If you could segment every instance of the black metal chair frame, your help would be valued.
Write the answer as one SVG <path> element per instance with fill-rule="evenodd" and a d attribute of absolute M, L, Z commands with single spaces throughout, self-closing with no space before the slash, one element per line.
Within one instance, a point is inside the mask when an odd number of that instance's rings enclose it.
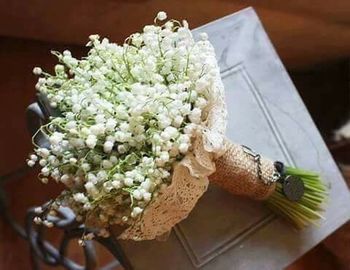
<path fill-rule="evenodd" d="M 4 185 L 9 181 L 15 181 L 24 176 L 31 169 L 28 167 L 24 167 L 6 175 L 0 176 L 0 214 L 4 221 L 22 238 L 27 241 L 30 247 L 32 266 L 33 269 L 40 269 L 40 265 L 44 263 L 53 267 L 60 266 L 70 270 L 90 270 L 94 269 L 107 270 L 114 269 L 118 266 L 122 266 L 126 269 L 131 269 L 130 264 L 123 254 L 121 247 L 115 237 L 111 236 L 106 238 L 96 236 L 93 240 L 86 240 L 83 247 L 84 255 L 84 265 L 79 264 L 69 258 L 67 252 L 70 241 L 77 241 L 86 233 L 90 231 L 84 225 L 77 223 L 73 212 L 68 207 L 60 207 L 56 217 L 49 216 L 50 221 L 54 223 L 55 227 L 63 231 L 63 236 L 57 248 L 49 241 L 45 239 L 47 228 L 43 225 L 38 225 L 33 222 L 34 217 L 36 216 L 35 207 L 28 209 L 25 220 L 23 225 L 17 222 L 11 214 L 7 202 L 7 195 L 4 189 Z M 33 134 L 47 121 L 48 117 L 57 115 L 57 111 L 53 110 L 48 104 L 47 99 L 39 94 L 37 102 L 31 104 L 27 109 L 27 122 L 30 133 Z M 97 260 L 94 242 L 97 242 L 106 248 L 116 259 L 104 266 L 100 267 L 97 264 Z M 41 133 L 34 139 L 37 144 L 44 147 L 47 143 L 47 140 Z"/>

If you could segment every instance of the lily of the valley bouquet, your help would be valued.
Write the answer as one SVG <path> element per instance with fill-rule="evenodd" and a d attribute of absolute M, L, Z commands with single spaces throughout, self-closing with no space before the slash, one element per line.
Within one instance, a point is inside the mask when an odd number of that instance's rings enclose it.
<path fill-rule="evenodd" d="M 90 36 L 88 55 L 80 60 L 73 57 L 69 51 L 54 52 L 60 63 L 55 66 L 55 74 L 51 75 L 36 67 L 33 72 L 40 76 L 36 87 L 39 92 L 47 97 L 52 108 L 56 108 L 59 114 L 50 118 L 38 131 L 47 137 L 50 146 L 44 148 L 37 145 L 27 162 L 32 167 L 37 161 L 42 168 L 38 178 L 45 184 L 51 179 L 64 184 L 65 188 L 61 195 L 44 208 L 38 208 L 35 222 L 50 226 L 55 225 L 46 219 L 48 214 L 54 214 L 58 207 L 65 206 L 73 210 L 78 221 L 95 230 L 95 234 L 106 236 L 118 230 L 120 239 L 144 240 L 156 238 L 170 231 L 173 226 L 188 216 L 211 182 L 215 183 L 234 194 L 248 196 L 253 199 L 266 200 L 271 207 L 298 227 L 303 227 L 321 217 L 319 213 L 326 191 L 317 174 L 284 166 L 281 162 L 274 162 L 260 156 L 247 147 L 232 143 L 225 138 L 226 118 L 227 114 L 224 97 L 224 90 L 214 50 L 205 33 L 200 35 L 201 40 L 195 42 L 186 21 L 166 20 L 166 13 L 159 12 L 153 24 L 145 26 L 143 32 L 133 34 L 120 46 L 105 38 L 101 40 L 98 35 Z M 94 237 L 91 233 L 85 238 Z"/>

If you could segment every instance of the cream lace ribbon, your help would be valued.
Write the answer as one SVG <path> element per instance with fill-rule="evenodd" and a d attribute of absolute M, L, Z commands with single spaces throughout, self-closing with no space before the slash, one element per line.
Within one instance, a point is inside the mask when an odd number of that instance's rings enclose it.
<path fill-rule="evenodd" d="M 275 169 L 274 163 L 270 160 L 262 157 L 260 161 L 260 172 L 258 172 L 257 162 L 253 158 L 244 152 L 244 148 L 240 145 L 226 142 L 227 151 L 215 161 L 215 167 L 211 162 L 212 155 L 200 148 L 201 142 L 198 141 L 193 153 L 185 158 L 175 169 L 172 183 L 159 199 L 146 208 L 145 214 L 136 224 L 138 225 L 128 228 L 120 237 L 121 239 L 144 240 L 148 240 L 156 238 L 165 234 L 182 219 L 186 218 L 195 205 L 200 196 L 206 191 L 208 184 L 208 177 L 200 177 L 206 169 L 206 174 L 210 174 L 209 179 L 210 182 L 218 185 L 232 194 L 246 196 L 256 200 L 263 200 L 268 198 L 271 193 L 275 190 L 275 186 L 273 176 Z M 199 177 L 194 180 L 194 176 Z"/>
<path fill-rule="evenodd" d="M 154 239 L 169 232 L 172 227 L 187 217 L 196 204 L 198 200 L 204 193 L 207 189 L 209 183 L 208 176 L 215 172 L 215 160 L 226 152 L 225 135 L 227 120 L 227 112 L 224 97 L 224 89 L 219 72 L 215 81 L 211 87 L 208 98 L 210 102 L 203 114 L 203 119 L 206 119 L 193 137 L 192 151 L 185 156 L 182 161 L 174 166 L 171 184 L 162 191 L 146 208 L 140 217 L 129 227 L 123 231 L 119 237 L 120 239 L 143 240 L 149 240 Z"/>

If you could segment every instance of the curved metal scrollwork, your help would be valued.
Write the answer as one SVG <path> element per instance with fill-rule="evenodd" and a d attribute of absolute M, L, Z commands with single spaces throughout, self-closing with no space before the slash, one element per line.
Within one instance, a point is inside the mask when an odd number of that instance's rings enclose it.
<path fill-rule="evenodd" d="M 97 265 L 96 254 L 94 244 L 95 240 L 104 247 L 117 259 L 98 269 L 105 270 L 114 269 L 118 266 L 122 265 L 126 269 L 131 269 L 129 262 L 125 258 L 118 242 L 113 236 L 106 238 L 96 236 L 93 240 L 86 240 L 83 247 L 85 261 L 83 265 L 79 264 L 68 257 L 67 251 L 71 241 L 77 241 L 85 234 L 91 231 L 83 225 L 76 222 L 75 216 L 71 209 L 64 207 L 59 207 L 57 216 L 48 216 L 48 221 L 52 222 L 57 229 L 62 230 L 63 236 L 57 248 L 45 238 L 48 229 L 46 226 L 36 224 L 32 221 L 37 215 L 36 211 L 34 207 L 28 209 L 24 226 L 21 226 L 12 216 L 6 202 L 6 196 L 2 184 L 0 187 L 0 213 L 5 222 L 11 226 L 17 233 L 17 234 L 28 242 L 30 247 L 33 269 L 40 269 L 40 264 L 43 263 L 52 266 L 62 266 L 67 269 L 72 270 L 88 270 L 97 269 Z M 13 174 L 1 177 L 1 184 L 23 174 L 17 172 Z"/>
<path fill-rule="evenodd" d="M 61 266 L 70 270 L 90 270 L 98 268 L 97 263 L 94 242 L 97 242 L 106 248 L 116 259 L 108 264 L 98 269 L 105 270 L 114 269 L 120 265 L 127 269 L 131 269 L 131 266 L 125 257 L 119 243 L 113 235 L 107 238 L 97 236 L 92 240 L 86 240 L 83 245 L 84 257 L 84 266 L 78 263 L 69 258 L 67 253 L 69 245 L 71 241 L 76 241 L 91 230 L 76 222 L 75 216 L 71 209 L 64 207 L 60 207 L 56 216 L 48 216 L 48 221 L 52 222 L 56 228 L 62 231 L 63 235 L 61 240 L 57 248 L 49 241 L 45 238 L 48 229 L 42 224 L 36 224 L 32 221 L 37 215 L 35 208 L 28 209 L 24 226 L 21 226 L 12 216 L 6 202 L 6 194 L 2 186 L 8 181 L 15 180 L 24 175 L 28 172 L 29 168 L 24 167 L 14 172 L 0 177 L 0 214 L 6 223 L 8 223 L 17 233 L 21 237 L 29 243 L 30 247 L 33 269 L 40 269 L 40 263 L 52 266 Z M 29 130 L 33 131 L 37 130 L 46 118 L 46 112 L 43 113 L 41 104 L 34 103 L 28 107 L 27 114 L 27 118 Z M 46 138 L 38 136 L 36 143 L 40 145 L 45 145 Z M 41 207 L 45 208 L 45 204 Z"/>

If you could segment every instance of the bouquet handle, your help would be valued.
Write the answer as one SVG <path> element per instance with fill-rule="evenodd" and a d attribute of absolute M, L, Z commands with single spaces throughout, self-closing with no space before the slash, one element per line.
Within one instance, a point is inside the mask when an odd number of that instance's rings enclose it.
<path fill-rule="evenodd" d="M 209 178 L 211 182 L 216 184 L 228 191 L 236 195 L 246 196 L 256 200 L 263 200 L 269 197 L 275 189 L 275 180 L 273 177 L 276 172 L 274 162 L 268 159 L 256 154 L 247 147 L 241 145 L 228 142 L 228 148 L 224 155 L 215 161 L 216 171 Z"/>
<path fill-rule="evenodd" d="M 274 162 L 267 158 L 261 156 L 245 146 L 227 142 L 227 149 L 225 153 L 215 161 L 216 171 L 209 178 L 210 182 L 215 184 L 235 195 L 240 195 L 248 197 L 252 199 L 266 201 L 269 207 L 277 214 L 283 217 L 298 228 L 303 228 L 310 224 L 318 225 L 317 220 L 324 219 L 320 212 L 323 211 L 322 206 L 327 197 L 328 192 L 325 184 L 321 181 L 320 176 L 316 173 L 297 168 L 289 167 L 280 162 Z"/>

